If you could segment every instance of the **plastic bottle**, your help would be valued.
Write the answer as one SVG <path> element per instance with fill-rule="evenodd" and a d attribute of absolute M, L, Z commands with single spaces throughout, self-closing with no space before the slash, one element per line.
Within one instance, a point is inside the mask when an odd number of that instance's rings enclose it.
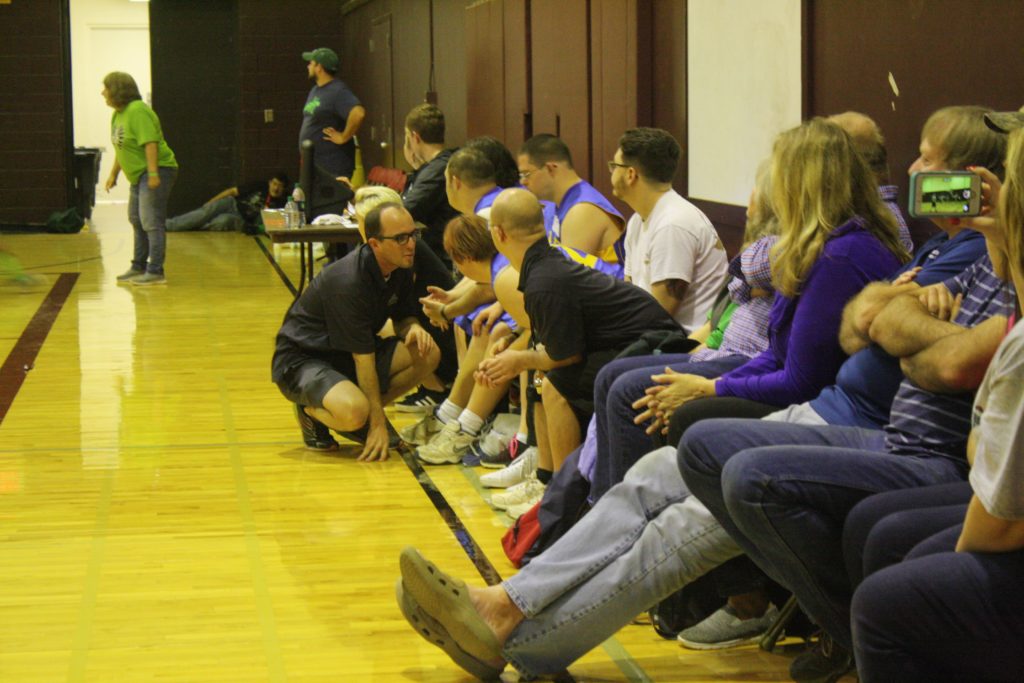
<path fill-rule="evenodd" d="M 299 214 L 297 205 L 293 199 L 289 197 L 284 210 L 286 222 L 286 228 L 290 229 L 299 228 Z"/>
<path fill-rule="evenodd" d="M 295 227 L 304 227 L 306 222 L 305 205 L 305 197 L 304 192 L 300 185 L 296 184 L 292 194 L 292 199 L 297 207 L 298 217 Z"/>

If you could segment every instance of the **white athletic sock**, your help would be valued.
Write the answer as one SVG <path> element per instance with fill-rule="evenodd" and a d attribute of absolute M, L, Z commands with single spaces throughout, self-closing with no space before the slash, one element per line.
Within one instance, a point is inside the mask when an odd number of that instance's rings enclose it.
<path fill-rule="evenodd" d="M 459 415 L 458 419 L 462 432 L 477 436 L 483 424 L 484 419 L 477 415 L 466 409 Z"/>
<path fill-rule="evenodd" d="M 459 418 L 462 408 L 458 406 L 448 399 L 446 399 L 437 409 L 435 413 L 436 417 L 444 424 L 448 424 L 450 422 Z"/>

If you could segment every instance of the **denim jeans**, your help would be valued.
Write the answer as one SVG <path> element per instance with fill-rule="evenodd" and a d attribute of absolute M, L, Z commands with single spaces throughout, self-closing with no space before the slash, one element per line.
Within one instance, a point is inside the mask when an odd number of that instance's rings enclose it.
<path fill-rule="evenodd" d="M 201 230 L 205 228 L 214 231 L 241 231 L 245 224 L 237 208 L 237 203 L 234 197 L 223 197 L 189 212 L 171 218 L 166 221 L 166 232 L 172 232 Z"/>
<path fill-rule="evenodd" d="M 1024 550 L 1001 553 L 953 552 L 962 527 L 959 523 L 918 543 L 902 562 L 868 576 L 854 594 L 852 609 L 854 649 L 859 677 L 864 683 L 958 681 L 1024 681 L 1024 651 L 1021 647 L 1021 635 L 1024 631 L 1024 592 L 1020 588 L 1024 572 Z M 903 535 L 921 535 L 923 531 L 909 526 Z M 936 515 L 944 516 L 943 508 L 935 508 Z"/>
<path fill-rule="evenodd" d="M 166 244 L 165 225 L 168 200 L 178 173 L 178 168 L 160 167 L 159 172 L 161 183 L 155 190 L 148 187 L 148 173 L 143 173 L 135 184 L 131 184 L 128 217 L 134 231 L 134 253 L 132 263 L 132 269 L 163 275 Z"/>
<path fill-rule="evenodd" d="M 525 674 L 538 675 L 560 671 L 630 622 L 637 615 L 710 570 L 738 555 L 740 550 L 711 515 L 686 489 L 676 465 L 675 449 L 666 446 L 643 457 L 630 469 L 622 483 L 611 488 L 592 510 L 552 546 L 502 585 L 526 617 L 504 642 L 504 658 Z"/>
<path fill-rule="evenodd" d="M 869 496 L 853 507 L 845 521 L 843 532 L 843 554 L 851 587 L 855 590 L 865 577 L 878 570 L 897 563 L 926 535 L 937 532 L 961 522 L 973 492 L 967 480 L 906 490 L 891 491 Z M 941 514 L 935 514 L 938 509 L 944 510 Z"/>
<path fill-rule="evenodd" d="M 679 445 L 679 463 L 685 482 L 761 569 L 794 593 L 807 615 L 847 648 L 852 646 L 849 609 L 852 590 L 843 559 L 842 532 L 846 516 L 860 500 L 877 493 L 963 479 L 967 463 L 946 457 L 890 454 L 884 446 L 884 432 L 852 427 L 815 427 L 764 421 L 717 419 L 698 422 L 685 433 Z"/>
<path fill-rule="evenodd" d="M 748 359 L 742 355 L 707 361 L 691 361 L 689 354 L 666 354 L 632 357 L 615 360 L 602 368 L 595 381 L 594 398 L 597 433 L 597 456 L 591 486 L 590 501 L 596 501 L 623 478 L 628 470 L 645 454 L 659 445 L 645 433 L 646 425 L 636 425 L 633 421 L 637 414 L 631 405 L 644 395 L 646 389 L 652 385 L 651 376 L 662 373 L 667 365 L 676 371 L 713 378 L 745 363 Z"/>

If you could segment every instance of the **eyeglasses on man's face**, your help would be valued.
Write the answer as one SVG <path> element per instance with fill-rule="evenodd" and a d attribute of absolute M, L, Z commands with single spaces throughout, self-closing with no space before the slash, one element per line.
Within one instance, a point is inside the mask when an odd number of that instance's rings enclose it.
<path fill-rule="evenodd" d="M 616 168 L 632 168 L 632 165 L 620 163 L 613 160 L 607 161 L 609 173 L 614 173 Z"/>
<path fill-rule="evenodd" d="M 519 171 L 519 179 L 520 183 L 525 183 L 529 178 L 533 174 L 541 169 L 534 169 L 526 171 Z"/>
<path fill-rule="evenodd" d="M 413 239 L 417 240 L 421 238 L 422 232 L 419 228 L 412 231 L 391 236 L 378 236 L 378 239 L 383 240 L 392 240 L 399 245 L 404 245 Z"/>

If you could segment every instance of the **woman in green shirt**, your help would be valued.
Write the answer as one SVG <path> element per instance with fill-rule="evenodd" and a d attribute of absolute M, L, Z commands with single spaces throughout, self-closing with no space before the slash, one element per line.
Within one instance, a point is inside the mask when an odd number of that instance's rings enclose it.
<path fill-rule="evenodd" d="M 178 166 L 174 155 L 164 139 L 158 116 L 141 98 L 136 82 L 128 73 L 111 72 L 103 80 L 104 88 L 102 92 L 108 106 L 114 109 L 111 124 L 111 139 L 115 152 L 113 167 L 105 185 L 107 192 L 116 184 L 119 173 L 123 171 L 131 184 L 128 216 L 134 230 L 134 251 L 131 268 L 117 277 L 117 281 L 137 285 L 162 284 L 166 282 L 163 268 L 166 248 L 165 222 L 169 195 L 177 176 Z"/>

